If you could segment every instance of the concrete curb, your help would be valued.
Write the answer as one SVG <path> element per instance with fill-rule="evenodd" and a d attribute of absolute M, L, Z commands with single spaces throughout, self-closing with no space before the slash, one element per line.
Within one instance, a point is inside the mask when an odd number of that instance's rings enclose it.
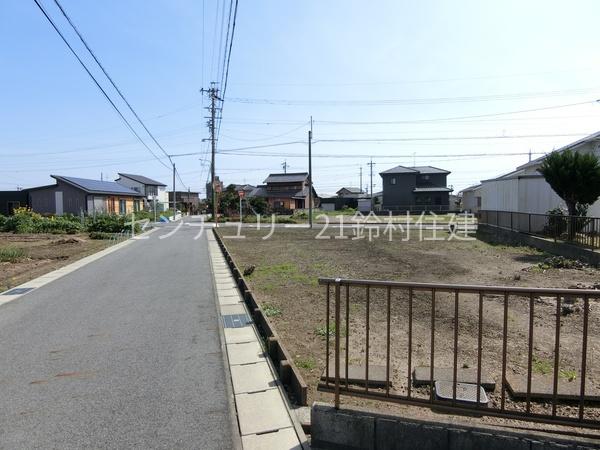
<path fill-rule="evenodd" d="M 290 406 L 281 382 L 277 378 L 277 373 L 273 364 L 266 355 L 254 323 L 245 321 L 251 317 L 226 260 L 214 235 L 209 233 L 208 238 L 212 269 L 216 291 L 216 299 L 223 329 L 225 347 L 235 402 L 243 449 L 295 449 L 308 448 L 307 440 Z M 231 320 L 242 320 L 235 323 Z"/>

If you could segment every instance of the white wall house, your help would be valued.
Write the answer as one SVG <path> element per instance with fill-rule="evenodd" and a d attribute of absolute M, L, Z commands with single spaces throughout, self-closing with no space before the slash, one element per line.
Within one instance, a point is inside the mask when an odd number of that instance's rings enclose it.
<path fill-rule="evenodd" d="M 141 175 L 118 173 L 119 177 L 115 181 L 122 185 L 130 188 L 144 195 L 145 201 L 145 208 L 148 209 L 153 210 L 154 206 L 154 201 L 156 201 L 157 211 L 163 211 L 169 208 L 168 192 L 166 190 L 166 185 L 160 182 L 151 179 Z"/>
<path fill-rule="evenodd" d="M 499 177 L 482 181 L 477 193 L 481 198 L 481 210 L 494 210 L 544 214 L 551 209 L 558 207 L 567 208 L 563 200 L 558 196 L 538 171 L 546 155 L 518 167 L 514 171 Z M 584 153 L 593 153 L 600 158 L 600 131 L 556 150 L 558 152 L 568 150 Z M 588 210 L 588 216 L 600 217 L 600 201 L 596 201 Z"/>
<path fill-rule="evenodd" d="M 461 199 L 461 210 L 469 212 L 475 214 L 481 209 L 481 184 L 471 186 L 459 192 L 459 195 Z"/>

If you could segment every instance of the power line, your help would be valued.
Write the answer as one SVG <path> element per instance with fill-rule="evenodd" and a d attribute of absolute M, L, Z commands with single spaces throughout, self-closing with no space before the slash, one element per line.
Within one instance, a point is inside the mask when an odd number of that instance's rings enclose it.
<path fill-rule="evenodd" d="M 368 106 L 391 105 L 422 105 L 456 103 L 483 102 L 489 101 L 514 100 L 563 96 L 583 94 L 600 89 L 599 87 L 591 87 L 568 90 L 522 93 L 499 94 L 475 96 L 447 97 L 416 98 L 394 99 L 362 100 L 298 100 L 276 99 L 252 98 L 227 98 L 226 100 L 236 103 L 247 104 L 281 105 L 290 106 Z"/>
<path fill-rule="evenodd" d="M 64 9 L 58 0 L 53 0 L 63 15 L 77 35 L 85 47 L 111 84 L 137 120 L 141 125 L 152 140 L 169 160 L 174 167 L 173 162 L 169 155 L 140 117 L 125 96 L 121 90 L 114 81 L 93 51 L 83 36 Z M 186 188 L 185 183 L 184 184 L 180 176 L 179 179 L 184 188 Z"/>
<path fill-rule="evenodd" d="M 150 148 L 142 139 L 109 96 L 91 72 L 71 46 L 57 26 L 45 10 L 38 0 L 34 0 L 35 3 L 71 52 L 93 81 L 98 88 L 132 133 L 142 144 L 163 166 L 168 167 Z"/>

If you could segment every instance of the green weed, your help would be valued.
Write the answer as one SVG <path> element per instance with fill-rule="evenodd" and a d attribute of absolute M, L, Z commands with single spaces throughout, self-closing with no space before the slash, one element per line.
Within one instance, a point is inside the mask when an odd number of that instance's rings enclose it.
<path fill-rule="evenodd" d="M 26 257 L 26 253 L 24 249 L 16 247 L 7 247 L 3 248 L 0 248 L 0 262 L 6 262 L 15 263 L 21 260 Z"/>
<path fill-rule="evenodd" d="M 282 310 L 278 307 L 274 305 L 269 304 L 265 304 L 261 308 L 266 316 L 269 317 L 279 316 L 282 314 Z"/>

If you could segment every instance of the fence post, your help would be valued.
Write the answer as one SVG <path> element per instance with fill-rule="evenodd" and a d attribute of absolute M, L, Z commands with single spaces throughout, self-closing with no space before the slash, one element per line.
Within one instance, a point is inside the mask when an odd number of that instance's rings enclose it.
<path fill-rule="evenodd" d="M 335 364 L 335 398 L 334 402 L 335 406 L 335 409 L 339 409 L 340 403 L 340 331 L 340 287 L 341 279 L 337 278 L 335 281 Z"/>
<path fill-rule="evenodd" d="M 528 233 L 531 234 L 531 213 L 528 213 Z"/>

